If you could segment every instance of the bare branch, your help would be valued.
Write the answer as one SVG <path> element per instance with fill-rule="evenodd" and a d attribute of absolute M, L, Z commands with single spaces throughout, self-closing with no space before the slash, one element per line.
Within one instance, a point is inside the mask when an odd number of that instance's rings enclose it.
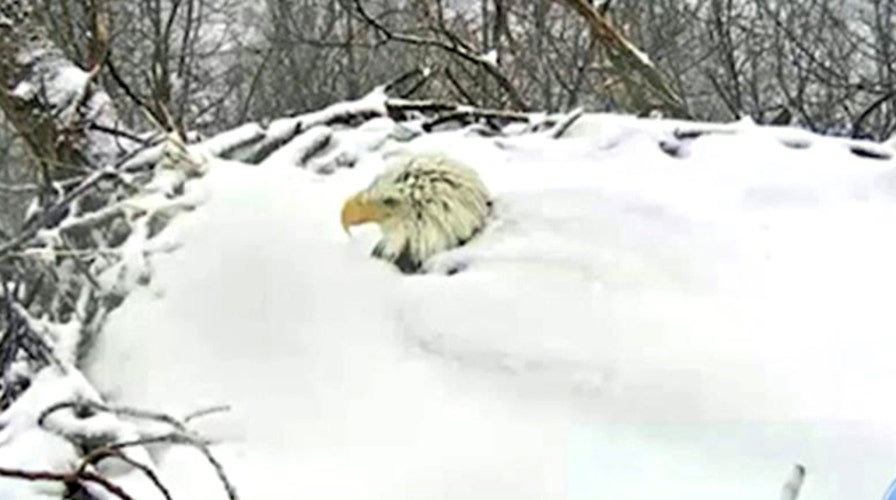
<path fill-rule="evenodd" d="M 76 473 L 59 473 L 44 471 L 29 471 L 4 468 L 0 467 L 0 476 L 32 481 L 54 481 L 61 482 L 69 486 L 79 485 L 85 482 L 91 482 L 97 484 L 121 500 L 136 500 L 121 488 L 98 474 L 88 471 L 80 471 Z"/>
<path fill-rule="evenodd" d="M 95 450 L 90 453 L 82 459 L 82 462 L 76 474 L 80 475 L 87 472 L 87 467 L 92 465 L 94 466 L 106 458 L 114 457 L 141 471 L 154 485 L 162 494 L 166 500 L 173 500 L 168 490 L 161 481 L 156 473 L 149 467 L 129 457 L 118 448 L 103 447 Z"/>
<path fill-rule="evenodd" d="M 446 43 L 440 40 L 424 38 L 400 33 L 394 33 L 369 14 L 362 5 L 362 0 L 355 0 L 356 10 L 361 18 L 389 41 L 394 41 L 413 45 L 434 47 L 460 58 L 479 67 L 494 79 L 510 99 L 512 107 L 517 110 L 528 110 L 529 106 L 509 78 L 500 71 L 497 66 L 489 62 L 459 45 Z"/>
<path fill-rule="evenodd" d="M 873 113 L 887 102 L 896 97 L 896 90 L 886 93 L 871 103 L 853 122 L 851 136 L 854 138 L 860 138 L 863 131 L 862 125 Z"/>
<path fill-rule="evenodd" d="M 673 116 L 680 117 L 689 116 L 681 98 L 666 82 L 665 78 L 649 59 L 616 29 L 603 14 L 586 0 L 554 0 L 564 3 L 577 12 L 587 21 L 593 37 L 600 40 L 607 50 L 620 78 L 626 81 L 626 90 L 635 102 L 633 104 L 638 112 L 645 113 L 659 107 Z M 632 80 L 635 76 L 640 77 L 640 81 Z"/>
<path fill-rule="evenodd" d="M 231 407 L 228 405 L 222 405 L 198 410 L 187 415 L 183 418 L 184 423 L 188 423 L 193 420 L 206 417 L 206 416 L 219 413 L 227 412 L 231 410 Z"/>
<path fill-rule="evenodd" d="M 171 426 L 174 432 L 166 434 L 147 437 L 134 440 L 105 445 L 103 449 L 113 451 L 135 446 L 157 443 L 163 443 L 187 445 L 194 447 L 200 452 L 214 469 L 230 500 L 240 500 L 235 487 L 228 477 L 222 465 L 210 451 L 208 441 L 194 434 L 186 425 L 187 419 L 182 420 L 163 413 L 128 407 L 113 407 L 98 402 L 85 400 L 59 402 L 45 409 L 38 417 L 38 424 L 44 426 L 45 420 L 53 413 L 62 409 L 69 408 L 79 409 L 83 411 L 106 412 L 119 416 L 162 423 Z M 200 410 L 187 417 L 193 419 L 213 413 L 224 411 L 228 407 L 221 406 Z"/>

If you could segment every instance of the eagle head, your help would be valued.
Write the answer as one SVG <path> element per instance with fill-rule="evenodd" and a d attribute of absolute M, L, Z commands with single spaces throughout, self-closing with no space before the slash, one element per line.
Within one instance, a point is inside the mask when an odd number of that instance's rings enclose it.
<path fill-rule="evenodd" d="M 470 240 L 485 224 L 491 208 L 490 195 L 476 172 L 463 164 L 444 155 L 431 153 L 406 155 L 395 160 L 367 188 L 348 199 L 343 206 L 341 217 L 343 227 L 347 232 L 351 226 L 371 222 L 378 223 L 383 237 L 373 249 L 373 256 L 392 262 L 404 273 L 418 272 L 425 261 L 434 254 L 460 246 Z"/>

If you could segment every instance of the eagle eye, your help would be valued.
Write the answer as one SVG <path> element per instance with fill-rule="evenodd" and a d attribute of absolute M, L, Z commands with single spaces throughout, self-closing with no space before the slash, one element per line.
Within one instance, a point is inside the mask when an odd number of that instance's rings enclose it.
<path fill-rule="evenodd" d="M 384 197 L 381 201 L 384 206 L 391 208 L 393 208 L 399 205 L 399 201 L 398 198 L 391 196 L 386 196 L 388 197 Z"/>

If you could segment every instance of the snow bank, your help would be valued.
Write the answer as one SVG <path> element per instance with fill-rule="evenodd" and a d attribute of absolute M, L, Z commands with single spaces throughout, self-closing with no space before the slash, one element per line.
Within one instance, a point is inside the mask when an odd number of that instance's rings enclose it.
<path fill-rule="evenodd" d="M 776 498 L 794 462 L 804 463 L 809 473 L 800 499 L 878 498 L 893 479 L 896 437 L 888 383 L 896 375 L 887 350 L 895 322 L 886 305 L 896 286 L 893 162 L 858 157 L 844 141 L 811 136 L 794 148 L 794 131 L 737 124 L 723 134 L 675 134 L 681 123 L 592 115 L 572 127 L 566 140 L 535 136 L 486 140 L 457 133 L 428 134 L 403 145 L 388 140 L 377 154 L 359 154 L 356 166 L 324 177 L 302 169 L 252 167 L 217 161 L 200 184 L 209 202 L 174 222 L 184 246 L 172 254 L 153 256 L 153 283 L 137 289 L 111 317 L 95 352 L 89 376 L 107 396 L 124 403 L 182 414 L 211 405 L 229 403 L 234 411 L 202 421 L 245 498 L 702 498 L 749 499 Z M 406 277 L 367 255 L 377 233 L 369 228 L 348 240 L 337 223 L 340 204 L 382 169 L 382 158 L 401 149 L 446 151 L 476 168 L 497 198 L 495 219 L 486 232 L 467 246 L 432 259 L 430 275 Z M 200 460 L 183 449 L 159 455 L 175 497 L 214 498 L 222 492 Z M 463 268 L 451 277 L 440 271 Z"/>

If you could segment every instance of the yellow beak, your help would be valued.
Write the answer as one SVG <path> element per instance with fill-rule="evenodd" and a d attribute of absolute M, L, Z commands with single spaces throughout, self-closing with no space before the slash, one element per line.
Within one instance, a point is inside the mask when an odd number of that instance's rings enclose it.
<path fill-rule="evenodd" d="M 384 215 L 378 205 L 367 200 L 363 192 L 353 196 L 346 201 L 342 209 L 341 218 L 342 228 L 348 233 L 351 226 L 372 222 L 376 222 L 381 221 Z"/>

